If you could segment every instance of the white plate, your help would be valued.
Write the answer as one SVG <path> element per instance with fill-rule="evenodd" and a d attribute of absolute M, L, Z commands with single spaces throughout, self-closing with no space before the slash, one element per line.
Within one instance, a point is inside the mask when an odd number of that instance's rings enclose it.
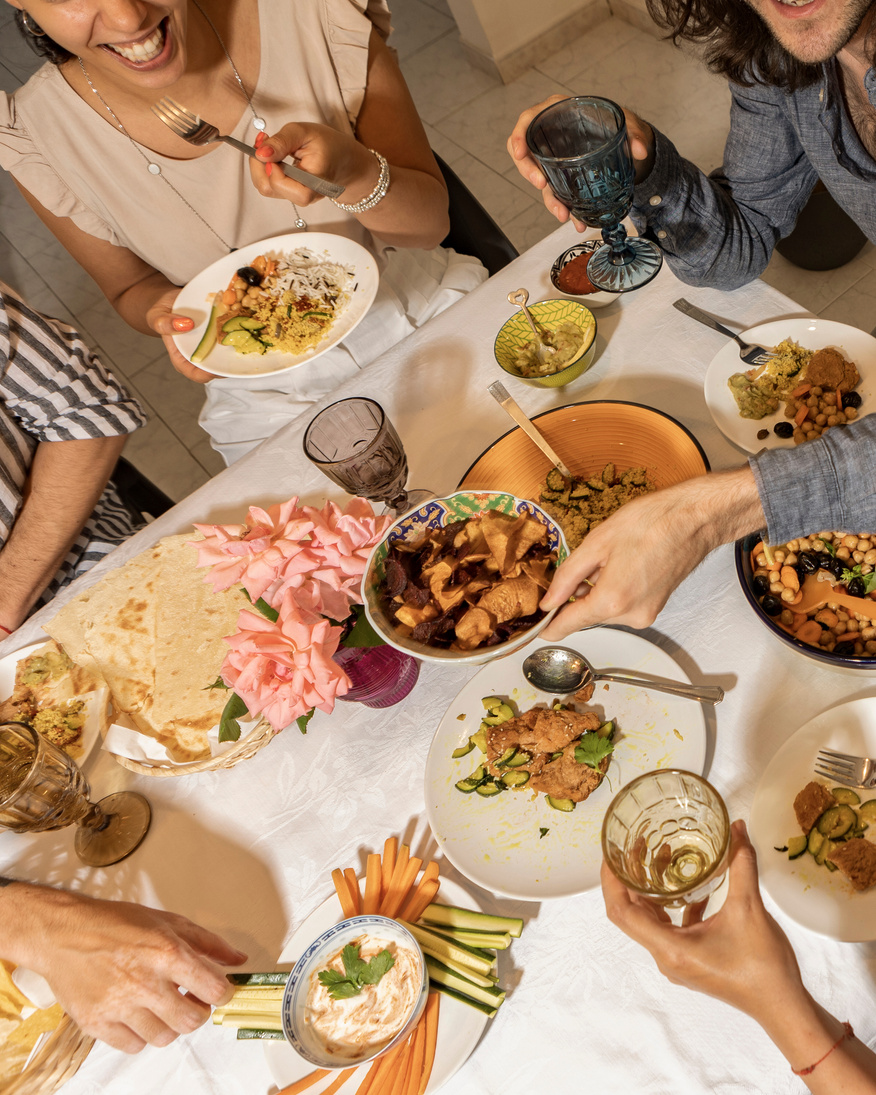
<path fill-rule="evenodd" d="M 276 374 L 317 358 L 348 336 L 366 315 L 377 291 L 379 276 L 376 260 L 364 247 L 345 237 L 328 233 L 302 232 L 273 237 L 239 249 L 213 263 L 182 288 L 174 304 L 174 311 L 192 317 L 196 327 L 190 332 L 173 335 L 177 347 L 189 361 L 205 331 L 216 292 L 225 290 L 232 276 L 240 267 L 248 265 L 260 254 L 286 254 L 302 247 L 319 254 L 327 253 L 329 260 L 354 269 L 353 287 L 349 291 L 349 299 L 337 315 L 327 336 L 314 347 L 301 354 L 270 352 L 263 355 L 239 354 L 231 347 L 216 345 L 200 368 L 220 376 L 233 377 Z"/>
<path fill-rule="evenodd" d="M 750 818 L 751 838 L 757 849 L 760 881 L 764 889 L 789 917 L 808 929 L 836 940 L 854 942 L 876 940 L 876 887 L 862 893 L 856 892 L 840 872 L 831 872 L 817 865 L 808 853 L 795 860 L 773 849 L 786 845 L 789 837 L 800 834 L 793 807 L 795 796 L 811 781 L 828 782 L 815 774 L 813 766 L 819 748 L 829 748 L 860 756 L 876 756 L 876 696 L 848 702 L 828 710 L 809 721 L 790 737 L 772 759 L 763 773 L 754 797 Z M 862 791 L 862 802 L 874 794 Z"/>
<path fill-rule="evenodd" d="M 793 318 L 765 323 L 740 333 L 745 341 L 771 347 L 790 337 L 805 349 L 815 350 L 831 347 L 841 350 L 846 357 L 857 365 L 861 378 L 857 391 L 862 397 L 861 417 L 876 407 L 876 339 L 863 331 L 845 324 L 818 318 Z M 732 374 L 745 371 L 748 367 L 739 357 L 739 347 L 735 341 L 729 340 L 710 362 L 705 379 L 705 400 L 716 425 L 729 440 L 747 452 L 756 453 L 763 448 L 794 447 L 793 438 L 782 439 L 773 432 L 773 426 L 780 421 L 786 421 L 783 401 L 776 413 L 759 420 L 743 419 L 727 382 Z M 769 430 L 768 438 L 757 439 L 758 430 Z"/>
<path fill-rule="evenodd" d="M 99 697 L 97 693 L 82 697 L 87 705 L 82 736 L 77 744 L 63 749 L 80 765 L 91 752 L 100 737 L 101 713 L 98 709 Z M 48 639 L 21 648 L 0 659 L 0 699 L 4 700 L 10 697 L 14 689 L 16 668 L 19 662 L 25 659 L 45 645 Z"/>
<path fill-rule="evenodd" d="M 678 767 L 702 774 L 706 747 L 705 719 L 700 703 L 614 683 L 598 682 L 590 708 L 617 721 L 616 745 L 606 778 L 594 793 L 569 814 L 551 809 L 542 793 L 534 799 L 525 789 L 489 799 L 460 793 L 454 783 L 470 774 L 478 764 L 478 750 L 454 761 L 450 754 L 478 729 L 484 712 L 481 698 L 492 695 L 509 697 L 521 712 L 550 700 L 526 681 L 521 664 L 529 652 L 552 643 L 536 641 L 502 659 L 488 664 L 469 681 L 446 710 L 434 737 L 426 764 L 425 795 L 427 817 L 443 854 L 470 880 L 496 894 L 527 900 L 565 897 L 597 887 L 602 858 L 600 840 L 602 821 L 608 803 L 621 786 L 642 773 L 659 768 Z M 608 628 L 593 628 L 569 637 L 561 643 L 584 654 L 595 667 L 686 682 L 688 678 L 668 654 L 640 636 Z"/>
<path fill-rule="evenodd" d="M 426 1095 L 433 1095 L 458 1071 L 474 1050 L 489 1020 L 487 1016 L 472 1007 L 441 994 L 438 1032 L 435 1060 Z M 338 897 L 334 893 L 305 920 L 283 949 L 278 963 L 292 965 L 312 941 L 342 918 Z M 299 1056 L 287 1041 L 265 1041 L 264 1046 L 268 1066 L 274 1079 L 281 1089 L 313 1071 L 313 1065 Z M 475 901 L 460 885 L 442 878 L 438 897 L 442 903 L 477 909 Z M 371 1066 L 367 1064 L 360 1067 L 344 1087 L 352 1092 L 361 1083 Z M 308 1090 L 317 1095 L 335 1078 L 333 1074 Z"/>

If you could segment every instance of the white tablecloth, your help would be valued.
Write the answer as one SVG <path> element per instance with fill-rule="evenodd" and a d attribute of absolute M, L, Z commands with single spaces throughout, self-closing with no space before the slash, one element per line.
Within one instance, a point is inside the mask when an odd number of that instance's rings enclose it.
<path fill-rule="evenodd" d="M 0 834 L 0 872 L 173 909 L 222 934 L 250 954 L 249 968 L 271 967 L 296 926 L 331 893 L 330 870 L 359 863 L 391 833 L 400 833 L 422 852 L 432 839 L 423 815 L 422 767 L 436 724 L 454 695 L 475 670 L 424 665 L 417 686 L 404 704 L 382 711 L 340 702 L 331 717 L 317 712 L 305 737 L 290 728 L 254 757 L 230 771 L 164 780 L 133 776 L 102 754 L 86 770 L 98 795 L 126 785 L 147 794 L 154 808 L 153 830 L 131 859 L 101 871 L 76 866 L 70 830 L 32 837 Z M 498 900 L 470 885 L 447 865 L 446 874 L 465 883 L 490 910 L 525 916 L 528 924 L 501 972 L 510 996 L 468 1062 L 445 1088 L 446 1095 L 597 1092 L 665 1095 L 804 1092 L 805 1088 L 754 1023 L 725 1006 L 666 983 L 647 954 L 606 921 L 600 892 L 538 904 Z M 725 796 L 733 816 L 747 816 L 760 771 L 790 734 L 816 713 L 847 698 L 873 693 L 873 677 L 833 673 L 784 648 L 759 625 L 742 599 L 729 546 L 714 553 L 677 591 L 647 636 L 671 653 L 694 680 L 723 685 L 727 699 L 708 715 L 708 775 Z M 525 284 L 532 300 L 554 295 L 547 276 L 552 259 L 574 240 L 568 226 L 552 235 L 341 388 L 336 396 L 367 395 L 380 400 L 406 442 L 411 485 L 449 492 L 478 455 L 510 425 L 485 388 L 500 375 L 491 350 L 495 333 L 510 311 L 507 293 Z M 682 286 L 665 267 L 654 283 L 599 312 L 595 366 L 570 388 L 557 391 L 507 384 L 530 415 L 574 400 L 617 399 L 645 403 L 675 416 L 697 435 L 715 469 L 739 465 L 744 457 L 715 429 L 703 398 L 704 370 L 723 339 L 671 308 L 680 295 L 745 326 L 802 312 L 794 303 L 760 282 L 728 294 Z M 65 1094 L 163 1092 L 167 1095 L 267 1095 L 273 1088 L 261 1045 L 236 1042 L 227 1030 L 207 1026 L 169 1048 L 129 1057 L 97 1045 Z M 293 424 L 140 533 L 84 578 L 85 585 L 166 534 L 186 531 L 193 521 L 240 520 L 248 503 L 267 504 L 297 494 L 312 504 L 343 496 L 302 455 L 303 422 Z M 796 948 L 807 983 L 818 998 L 871 1044 L 876 1038 L 873 946 L 840 944 L 810 934 L 779 915 Z M 64 595 L 0 646 L 0 656 L 40 637 L 39 625 L 66 599 Z"/>

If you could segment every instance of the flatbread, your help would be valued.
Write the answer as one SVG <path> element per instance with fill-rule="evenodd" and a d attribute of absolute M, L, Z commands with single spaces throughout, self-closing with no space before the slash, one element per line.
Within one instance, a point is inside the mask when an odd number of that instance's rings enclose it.
<path fill-rule="evenodd" d="M 137 729 L 163 743 L 173 761 L 186 762 L 210 757 L 207 732 L 218 723 L 228 695 L 224 689 L 212 689 L 229 648 L 223 639 L 235 633 L 240 610 L 251 606 L 238 587 L 216 593 L 205 580 L 205 571 L 197 567 L 196 535 L 185 534 L 166 538 L 116 570 L 62 608 L 45 628 L 80 666 L 93 666 L 107 681 L 116 709 L 126 712 Z"/>
<path fill-rule="evenodd" d="M 22 994 L 12 981 L 13 964 L 0 959 L 0 1086 L 19 1076 L 33 1048 L 42 1033 L 56 1029 L 64 1015 L 58 1003 L 45 1010 L 33 1011 L 31 1001 Z M 26 1019 L 22 1014 L 26 1009 L 31 1013 Z"/>

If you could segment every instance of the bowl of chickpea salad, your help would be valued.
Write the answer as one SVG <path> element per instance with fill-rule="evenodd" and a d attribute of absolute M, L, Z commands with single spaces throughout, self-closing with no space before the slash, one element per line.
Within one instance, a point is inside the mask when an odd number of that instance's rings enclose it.
<path fill-rule="evenodd" d="M 744 595 L 762 623 L 786 645 L 833 668 L 876 671 L 876 533 L 825 530 L 778 545 L 765 544 L 758 533 L 737 541 L 735 555 L 737 572 Z"/>

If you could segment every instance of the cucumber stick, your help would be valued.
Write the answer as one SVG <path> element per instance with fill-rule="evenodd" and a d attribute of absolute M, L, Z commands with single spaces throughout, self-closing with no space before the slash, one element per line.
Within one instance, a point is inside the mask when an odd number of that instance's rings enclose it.
<path fill-rule="evenodd" d="M 436 925 L 434 930 L 451 941 L 462 943 L 476 949 L 488 948 L 494 950 L 503 950 L 510 947 L 512 939 L 510 933 L 470 931 L 453 928 L 440 928 Z"/>
<path fill-rule="evenodd" d="M 456 943 L 437 932 L 400 920 L 403 925 L 409 930 L 425 952 L 442 961 L 450 959 L 460 965 L 471 968 L 484 975 L 488 975 L 492 970 L 493 960 L 476 949 L 460 943 Z"/>
<path fill-rule="evenodd" d="M 248 1012 L 228 1012 L 223 1009 L 216 1009 L 213 1013 L 213 1024 L 231 1027 L 270 1029 L 282 1031 L 282 1020 L 279 1013 L 273 1015 Z"/>
<path fill-rule="evenodd" d="M 264 972 L 230 973 L 226 975 L 232 984 L 240 986 L 257 986 L 261 985 L 274 986 L 285 986 L 289 976 L 289 971 L 269 971 Z"/>
<path fill-rule="evenodd" d="M 280 1014 L 282 1007 L 282 997 L 265 999 L 239 998 L 235 996 L 224 1005 L 216 1010 L 227 1012 L 234 1012 L 256 1014 Z"/>
<path fill-rule="evenodd" d="M 447 986 L 440 985 L 436 985 L 436 988 L 445 995 L 480 1011 L 491 1018 L 496 1014 L 498 1008 L 475 1000 Z"/>
<path fill-rule="evenodd" d="M 285 1035 L 281 1030 L 273 1030 L 261 1028 L 238 1028 L 236 1036 L 238 1040 L 285 1040 Z"/>
<path fill-rule="evenodd" d="M 426 924 L 467 930 L 507 933 L 516 938 L 520 937 L 523 927 L 523 919 L 495 915 L 434 903 L 427 907 L 421 918 Z"/>
<path fill-rule="evenodd" d="M 500 989 L 493 987 L 484 988 L 467 979 L 437 960 L 427 956 L 426 963 L 429 973 L 430 982 L 440 989 L 444 987 L 455 990 L 470 1000 L 478 1002 L 492 1008 L 498 1008 L 505 999 L 505 992 Z"/>

